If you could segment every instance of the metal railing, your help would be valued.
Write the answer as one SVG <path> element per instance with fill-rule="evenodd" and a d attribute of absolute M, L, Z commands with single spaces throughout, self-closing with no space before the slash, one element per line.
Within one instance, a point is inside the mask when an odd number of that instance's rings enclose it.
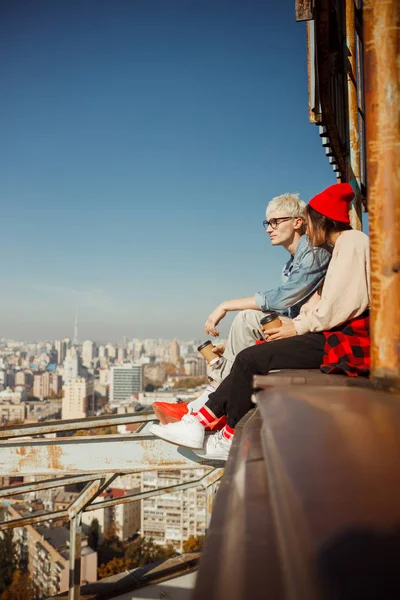
<path fill-rule="evenodd" d="M 18 527 L 24 527 L 50 520 L 66 519 L 70 522 L 69 572 L 69 600 L 80 599 L 82 518 L 84 512 L 98 510 L 192 488 L 201 487 L 206 490 L 206 524 L 210 520 L 215 484 L 222 476 L 224 470 L 218 464 L 204 465 L 193 452 L 167 443 L 143 431 L 148 423 L 157 419 L 153 413 L 108 416 L 70 420 L 4 427 L 0 429 L 0 476 L 37 476 L 50 475 L 48 479 L 14 485 L 0 490 L 0 500 L 28 493 L 80 483 L 87 484 L 74 501 L 64 510 L 44 512 L 0 522 L 0 531 Z M 99 501 L 98 496 L 107 489 L 119 475 L 156 470 L 196 469 L 204 468 L 206 472 L 202 477 L 173 485 Z M 113 426 L 138 423 L 138 429 L 135 433 L 66 437 L 42 437 L 52 435 L 109 426 Z"/>

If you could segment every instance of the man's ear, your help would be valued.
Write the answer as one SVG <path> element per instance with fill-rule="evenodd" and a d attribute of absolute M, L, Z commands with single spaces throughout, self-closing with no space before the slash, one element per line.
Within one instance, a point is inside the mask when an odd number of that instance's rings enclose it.
<path fill-rule="evenodd" d="M 294 226 L 294 228 L 299 231 L 304 232 L 305 230 L 305 219 L 301 217 L 297 217 Z"/>

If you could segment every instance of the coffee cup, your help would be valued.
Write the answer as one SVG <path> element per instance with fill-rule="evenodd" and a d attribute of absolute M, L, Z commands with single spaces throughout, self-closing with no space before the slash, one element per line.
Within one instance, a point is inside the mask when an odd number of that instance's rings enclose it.
<path fill-rule="evenodd" d="M 198 350 L 209 365 L 212 366 L 216 364 L 220 361 L 220 356 L 217 354 L 212 350 L 213 346 L 212 342 L 208 340 L 202 344 L 198 347 Z"/>
<path fill-rule="evenodd" d="M 268 334 L 268 330 L 278 328 L 283 324 L 279 317 L 279 313 L 275 311 L 268 311 L 262 319 L 261 318 L 260 324 L 264 334 Z"/>

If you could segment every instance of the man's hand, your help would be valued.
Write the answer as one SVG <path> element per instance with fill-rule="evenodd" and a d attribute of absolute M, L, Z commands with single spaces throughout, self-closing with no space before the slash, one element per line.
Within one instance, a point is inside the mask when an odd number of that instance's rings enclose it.
<path fill-rule="evenodd" d="M 265 338 L 267 342 L 275 341 L 276 340 L 291 337 L 297 335 L 296 330 L 292 322 L 283 322 L 282 326 L 278 328 L 270 329 L 266 335 L 265 333 Z"/>
<path fill-rule="evenodd" d="M 225 344 L 220 344 L 218 345 L 213 345 L 212 349 L 214 353 L 220 355 L 218 356 L 222 356 L 225 350 Z"/>
<path fill-rule="evenodd" d="M 220 304 L 209 316 L 205 324 L 205 330 L 206 334 L 216 337 L 219 335 L 219 331 L 215 328 L 218 324 L 224 317 L 228 311 Z"/>

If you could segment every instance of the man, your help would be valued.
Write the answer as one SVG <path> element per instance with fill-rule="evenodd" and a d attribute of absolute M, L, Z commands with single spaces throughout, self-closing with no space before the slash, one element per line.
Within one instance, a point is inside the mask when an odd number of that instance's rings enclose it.
<path fill-rule="evenodd" d="M 324 279 L 331 255 L 327 248 L 313 248 L 305 234 L 304 217 L 306 204 L 298 198 L 298 194 L 290 194 L 286 193 L 271 200 L 266 209 L 266 219 L 263 224 L 273 246 L 282 246 L 290 253 L 290 258 L 283 268 L 281 285 L 263 292 L 258 292 L 253 296 L 225 301 L 215 308 L 209 316 L 205 324 L 205 330 L 208 335 L 218 336 L 220 332 L 215 328 L 229 311 L 240 311 L 232 323 L 226 347 L 217 346 L 218 351 L 223 354 L 222 363 L 211 371 L 210 377 L 218 384 L 229 374 L 236 355 L 242 350 L 255 344 L 256 340 L 263 340 L 264 338 L 260 323 L 265 311 L 274 310 L 291 319 L 298 315 L 301 307 L 319 287 Z"/>
<path fill-rule="evenodd" d="M 188 411 L 200 409 L 206 402 L 210 393 L 214 392 L 219 383 L 229 374 L 236 356 L 241 351 L 255 344 L 257 340 L 265 340 L 260 323 L 266 311 L 275 310 L 288 319 L 298 316 L 301 307 L 319 287 L 323 282 L 331 256 L 330 251 L 326 248 L 313 248 L 305 234 L 305 203 L 295 194 L 286 193 L 272 199 L 266 208 L 266 219 L 263 224 L 273 246 L 282 246 L 290 253 L 290 258 L 283 268 L 281 285 L 263 292 L 258 292 L 252 296 L 224 301 L 212 311 L 205 324 L 206 333 L 215 337 L 220 334 L 216 327 L 229 311 L 239 311 L 232 324 L 226 345 L 215 346 L 217 353 L 221 354 L 222 360 L 209 374 L 210 384 L 199 398 L 188 404 L 153 403 L 154 411 L 163 424 L 178 420 Z"/>

